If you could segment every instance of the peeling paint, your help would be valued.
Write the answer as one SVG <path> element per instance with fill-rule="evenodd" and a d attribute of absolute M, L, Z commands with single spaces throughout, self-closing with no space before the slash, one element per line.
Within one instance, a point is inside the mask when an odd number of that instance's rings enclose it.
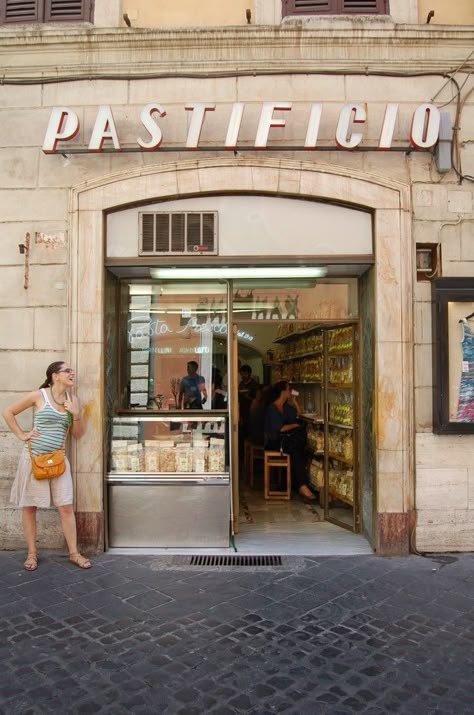
<path fill-rule="evenodd" d="M 60 232 L 53 234 L 49 234 L 41 232 L 35 232 L 35 244 L 40 245 L 44 245 L 48 248 L 54 249 L 59 248 L 64 248 L 66 245 L 66 232 Z"/>

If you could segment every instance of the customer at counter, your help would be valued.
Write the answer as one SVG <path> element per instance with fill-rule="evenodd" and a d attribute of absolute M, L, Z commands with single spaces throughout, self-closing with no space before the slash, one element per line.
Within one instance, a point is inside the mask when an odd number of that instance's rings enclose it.
<path fill-rule="evenodd" d="M 296 421 L 300 411 L 299 405 L 295 400 L 296 396 L 292 396 L 289 384 L 285 381 L 281 381 L 272 386 L 272 400 L 265 413 L 265 449 L 281 450 L 291 456 L 291 479 L 293 488 L 305 502 L 314 503 L 316 498 L 309 486 L 309 480 L 306 465 L 305 449 L 306 443 L 306 434 L 303 426 Z"/>

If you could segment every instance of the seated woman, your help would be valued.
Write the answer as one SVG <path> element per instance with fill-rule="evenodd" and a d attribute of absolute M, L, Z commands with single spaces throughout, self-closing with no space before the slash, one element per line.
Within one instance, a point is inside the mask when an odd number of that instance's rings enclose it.
<path fill-rule="evenodd" d="M 299 408 L 290 393 L 289 382 L 281 381 L 272 386 L 272 400 L 266 411 L 265 418 L 265 448 L 283 451 L 291 455 L 291 474 L 292 484 L 304 501 L 313 502 L 317 499 L 308 486 L 308 476 L 306 466 L 306 458 L 300 440 L 285 440 L 285 435 L 298 429 L 298 437 L 302 431 L 301 425 L 296 422 L 299 412 Z"/>

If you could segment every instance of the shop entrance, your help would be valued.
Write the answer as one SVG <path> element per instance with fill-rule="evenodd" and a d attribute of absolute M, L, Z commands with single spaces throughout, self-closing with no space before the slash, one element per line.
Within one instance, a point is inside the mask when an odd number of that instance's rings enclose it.
<path fill-rule="evenodd" d="M 278 544 L 282 539 L 291 540 L 304 551 L 312 537 L 321 532 L 317 524 L 332 523 L 355 533 L 362 532 L 361 503 L 360 405 L 359 348 L 360 332 L 357 279 L 323 280 L 309 282 L 287 281 L 234 285 L 232 302 L 233 334 L 232 354 L 237 376 L 233 383 L 234 431 L 236 440 L 233 476 L 234 524 L 237 544 Z M 274 432 L 281 426 L 280 436 Z"/>
<path fill-rule="evenodd" d="M 174 281 L 111 277 L 110 294 L 120 317 L 117 333 L 110 333 L 110 377 L 106 390 L 120 407 L 112 419 L 107 477 L 109 546 L 123 548 L 225 547 L 262 552 L 282 551 L 282 540 L 292 542 L 291 553 L 312 553 L 317 539 L 337 540 L 337 533 L 370 533 L 364 523 L 362 469 L 368 458 L 361 447 L 361 426 L 371 383 L 370 365 L 361 376 L 361 336 L 360 299 L 363 277 L 261 280 Z M 185 386 L 195 385 L 192 403 Z M 361 538 L 362 553 L 370 551 L 367 542 Z M 116 364 L 112 357 L 118 346 L 120 358 Z M 370 524 L 370 508 L 366 512 Z"/>

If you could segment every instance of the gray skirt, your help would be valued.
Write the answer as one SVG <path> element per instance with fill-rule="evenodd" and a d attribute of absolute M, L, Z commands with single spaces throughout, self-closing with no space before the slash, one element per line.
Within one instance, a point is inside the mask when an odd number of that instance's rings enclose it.
<path fill-rule="evenodd" d="M 30 457 L 28 449 L 23 449 L 19 461 L 10 496 L 10 502 L 18 507 L 25 507 L 32 506 L 42 508 L 63 506 L 73 503 L 73 484 L 69 460 L 65 458 L 66 470 L 61 476 L 51 479 L 38 480 L 33 476 Z"/>

